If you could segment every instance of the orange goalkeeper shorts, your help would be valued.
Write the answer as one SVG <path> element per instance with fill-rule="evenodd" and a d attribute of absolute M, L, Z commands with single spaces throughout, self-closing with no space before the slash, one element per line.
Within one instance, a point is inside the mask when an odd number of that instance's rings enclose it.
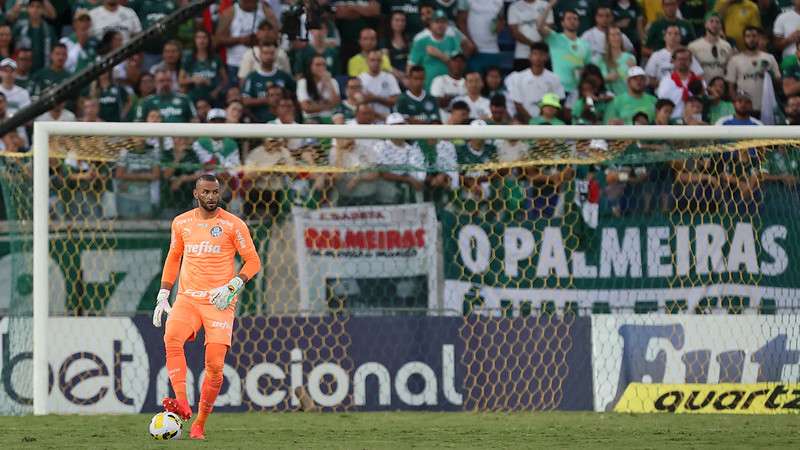
<path fill-rule="evenodd" d="M 169 327 L 171 321 L 177 321 L 187 323 L 195 333 L 188 340 L 193 341 L 202 325 L 205 332 L 205 344 L 216 343 L 231 346 L 235 307 L 230 307 L 221 311 L 209 302 L 209 298 L 193 298 L 189 296 L 178 294 L 167 319 L 166 326 Z"/>

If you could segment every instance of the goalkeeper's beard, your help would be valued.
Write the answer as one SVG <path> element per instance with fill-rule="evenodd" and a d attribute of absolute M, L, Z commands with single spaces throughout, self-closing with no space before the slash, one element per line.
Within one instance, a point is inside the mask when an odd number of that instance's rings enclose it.
<path fill-rule="evenodd" d="M 213 202 L 213 206 L 209 205 L 209 202 L 206 202 L 198 198 L 198 203 L 201 208 L 209 212 L 215 212 L 218 207 L 218 202 Z"/>

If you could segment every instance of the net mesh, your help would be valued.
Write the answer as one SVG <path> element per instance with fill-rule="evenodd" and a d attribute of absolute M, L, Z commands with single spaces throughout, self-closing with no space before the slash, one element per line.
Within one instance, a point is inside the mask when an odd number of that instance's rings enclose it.
<path fill-rule="evenodd" d="M 58 318 L 135 317 L 118 331 L 122 342 L 136 342 L 137 324 L 146 322 L 159 286 L 172 218 L 193 206 L 192 189 L 198 173 L 213 172 L 222 179 L 224 207 L 247 221 L 263 263 L 262 271 L 246 288 L 238 304 L 239 325 L 231 351 L 243 385 L 251 390 L 241 403 L 250 410 L 281 410 L 299 407 L 308 396 L 303 383 L 274 377 L 246 379 L 250 369 L 265 364 L 299 365 L 305 374 L 328 362 L 340 367 L 351 380 L 359 380 L 350 331 L 354 319 L 441 315 L 458 320 L 455 364 L 463 399 L 457 407 L 470 410 L 553 409 L 562 407 L 575 338 L 574 324 L 583 317 L 622 313 L 645 314 L 642 320 L 661 315 L 774 315 L 794 312 L 798 304 L 796 269 L 788 263 L 796 252 L 792 239 L 799 209 L 797 140 L 722 141 L 426 140 L 390 141 L 359 139 L 320 140 L 97 137 L 55 137 L 50 138 L 50 312 Z M 4 382 L 17 393 L 1 398 L 0 413 L 30 411 L 32 172 L 29 154 L 0 154 L 3 216 L 2 274 L 8 292 L 0 297 Z M 364 406 L 354 389 L 341 394 L 341 380 L 330 374 L 320 375 L 312 403 L 327 410 L 347 410 Z M 52 367 L 54 382 L 68 391 L 97 373 Z M 705 363 L 687 363 L 687 373 L 700 380 Z M 115 362 L 128 352 L 121 343 L 108 357 Z M 388 329 L 376 325 L 373 330 L 378 348 Z M 267 395 L 291 384 L 281 399 Z M 147 371 L 139 362 L 124 370 Z"/>

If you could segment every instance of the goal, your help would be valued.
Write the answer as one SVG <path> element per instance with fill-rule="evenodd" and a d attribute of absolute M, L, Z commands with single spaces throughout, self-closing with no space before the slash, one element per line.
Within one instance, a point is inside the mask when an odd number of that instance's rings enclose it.
<path fill-rule="evenodd" d="M 149 320 L 168 244 L 171 217 L 192 207 L 192 181 L 200 172 L 214 172 L 222 179 L 224 206 L 247 221 L 264 264 L 239 300 L 237 322 L 217 411 L 278 411 L 307 408 L 335 411 L 418 409 L 441 410 L 645 410 L 673 385 L 723 383 L 745 385 L 797 383 L 800 376 L 800 265 L 800 196 L 800 133 L 795 127 L 577 126 L 266 125 L 36 122 L 31 154 L 0 154 L 4 210 L 0 258 L 7 262 L 0 270 L 8 292 L 0 295 L 0 334 L 3 354 L 0 414 L 132 412 L 153 411 L 169 392 L 161 335 Z M 189 351 L 189 401 L 196 402 L 202 378 L 202 347 L 195 344 Z"/>

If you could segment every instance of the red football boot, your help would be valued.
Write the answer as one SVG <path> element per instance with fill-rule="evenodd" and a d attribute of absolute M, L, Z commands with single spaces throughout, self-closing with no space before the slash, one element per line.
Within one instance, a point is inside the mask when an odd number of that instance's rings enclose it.
<path fill-rule="evenodd" d="M 206 438 L 204 432 L 204 427 L 196 423 L 191 426 L 190 433 L 190 439 L 197 440 L 205 440 Z"/>
<path fill-rule="evenodd" d="M 186 400 L 181 400 L 173 398 L 165 398 L 162 400 L 162 404 L 165 410 L 177 414 L 183 421 L 189 420 L 192 416 L 192 412 L 191 408 Z"/>

